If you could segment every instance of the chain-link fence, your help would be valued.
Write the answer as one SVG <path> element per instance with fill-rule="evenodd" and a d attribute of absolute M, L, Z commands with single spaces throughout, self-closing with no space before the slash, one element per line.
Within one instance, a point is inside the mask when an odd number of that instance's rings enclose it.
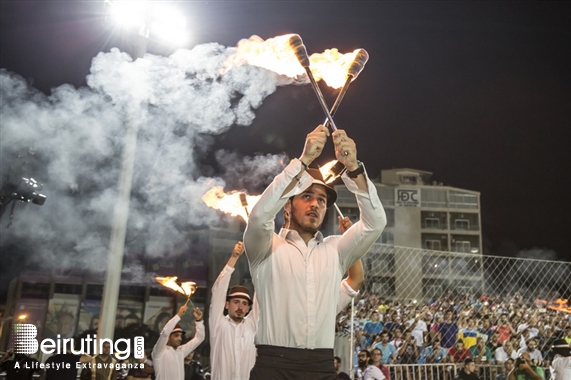
<path fill-rule="evenodd" d="M 365 288 L 369 294 L 376 294 L 389 300 L 416 300 L 421 302 L 443 298 L 456 299 L 463 294 L 475 299 L 486 296 L 500 299 L 507 302 L 524 303 L 537 300 L 553 301 L 551 306 L 555 306 L 555 300 L 571 296 L 571 263 L 539 260 L 486 256 L 478 254 L 456 253 L 386 245 L 382 244 L 375 244 L 363 260 L 366 275 Z"/>
<path fill-rule="evenodd" d="M 346 370 L 351 370 L 350 362 L 357 366 L 355 353 L 361 349 L 373 350 L 381 344 L 381 331 L 388 331 L 390 343 L 395 345 L 398 352 L 397 358 L 383 358 L 395 374 L 403 372 L 398 365 L 431 365 L 432 361 L 426 354 L 437 340 L 446 351 L 446 363 L 461 365 L 465 357 L 473 357 L 489 379 L 494 379 L 507 372 L 502 365 L 508 357 L 516 357 L 524 351 L 534 352 L 534 365 L 547 368 L 550 361 L 550 345 L 557 337 L 571 339 L 571 304 L 567 302 L 571 294 L 571 263 L 529 259 L 486 256 L 479 254 L 457 253 L 379 244 L 375 244 L 364 258 L 365 280 L 355 304 L 353 319 L 354 340 L 352 356 L 350 347 L 351 315 L 349 307 L 338 316 L 338 334 L 336 338 L 336 354 L 343 357 Z M 411 352 L 405 362 L 401 356 L 407 354 L 402 349 L 407 333 L 418 350 Z M 426 379 L 429 370 L 411 371 L 419 379 Z M 457 345 L 460 339 L 464 347 Z"/>

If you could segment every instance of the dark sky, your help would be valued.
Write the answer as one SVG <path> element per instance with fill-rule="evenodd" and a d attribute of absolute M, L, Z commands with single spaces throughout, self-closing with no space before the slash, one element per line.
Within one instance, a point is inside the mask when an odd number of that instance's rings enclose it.
<path fill-rule="evenodd" d="M 408 167 L 434 172 L 434 179 L 449 185 L 481 192 L 485 254 L 513 255 L 519 250 L 538 248 L 556 251 L 558 259 L 571 260 L 568 244 L 571 198 L 568 194 L 570 166 L 568 135 L 571 124 L 571 8 L 566 2 L 480 2 L 234 1 L 186 2 L 178 3 L 188 19 L 192 45 L 214 42 L 233 47 L 240 39 L 256 34 L 265 39 L 288 33 L 300 33 L 310 53 L 336 47 L 345 52 L 364 47 L 371 56 L 366 68 L 352 85 L 336 118 L 337 123 L 357 142 L 358 154 L 373 177 L 386 168 Z M 34 81 L 33 86 L 46 93 L 65 82 L 82 87 L 94 56 L 115 46 L 128 49 L 104 21 L 102 1 L 17 1 L 1 2 L 0 67 Z M 258 110 L 254 125 L 236 128 L 217 138 L 217 146 L 244 154 L 286 152 L 292 157 L 300 155 L 304 137 L 323 117 L 310 88 L 290 86 L 271 95 Z M 330 103 L 336 93 L 322 86 Z M 164 54 L 164 49 L 151 45 L 149 52 Z"/>

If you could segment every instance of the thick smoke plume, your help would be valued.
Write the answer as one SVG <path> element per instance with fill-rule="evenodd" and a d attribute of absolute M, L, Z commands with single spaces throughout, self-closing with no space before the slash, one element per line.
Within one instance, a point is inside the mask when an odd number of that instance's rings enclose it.
<path fill-rule="evenodd" d="M 234 125 L 246 126 L 253 122 L 256 107 L 280 85 L 290 84 L 294 81 L 262 68 L 245 64 L 228 67 L 235 50 L 214 43 L 197 46 L 191 50 L 180 50 L 169 57 L 148 55 L 137 61 L 116 49 L 95 56 L 87 79 L 88 87 L 76 89 L 68 85 L 59 86 L 48 96 L 28 86 L 22 78 L 4 70 L 0 71 L 1 119 L 1 174 L 3 185 L 24 176 L 33 177 L 43 184 L 48 199 L 44 206 L 17 205 L 11 228 L 7 229 L 9 211 L 2 216 L 1 243 L 3 247 L 24 246 L 33 251 L 33 260 L 44 268 L 105 268 L 113 209 L 115 203 L 124 133 L 129 123 L 138 123 L 138 136 L 127 240 L 128 253 L 162 256 L 180 253 L 184 248 L 185 232 L 196 226 L 217 225 L 220 215 L 201 202 L 201 197 L 212 185 L 225 185 L 223 178 L 208 178 L 201 173 L 196 161 L 213 139 L 208 136 L 222 134 Z M 248 174 L 248 183 L 266 183 L 279 169 L 284 156 L 262 156 L 243 160 L 230 151 L 217 153 L 217 157 L 233 176 Z"/>

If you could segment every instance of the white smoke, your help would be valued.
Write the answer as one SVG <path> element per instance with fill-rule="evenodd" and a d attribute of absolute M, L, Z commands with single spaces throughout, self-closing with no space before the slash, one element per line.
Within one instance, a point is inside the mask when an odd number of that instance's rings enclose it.
<path fill-rule="evenodd" d="M 213 135 L 224 133 L 233 125 L 247 126 L 254 120 L 256 107 L 280 85 L 291 84 L 291 80 L 262 68 L 245 65 L 228 68 L 226 62 L 236 50 L 213 43 L 197 46 L 191 50 L 180 50 L 169 57 L 149 55 L 134 61 L 130 56 L 115 49 L 97 55 L 93 60 L 86 88 L 77 89 L 63 84 L 47 96 L 32 88 L 20 77 L 4 70 L 0 70 L 1 120 L 1 178 L 13 181 L 26 174 L 44 184 L 43 192 L 49 197 L 44 206 L 17 205 L 11 229 L 2 229 L 2 246 L 24 245 L 33 251 L 32 260 L 46 268 L 105 268 L 113 209 L 116 195 L 124 133 L 129 123 L 138 123 L 138 135 L 127 241 L 130 252 L 159 256 L 178 253 L 184 245 L 185 233 L 195 226 L 216 225 L 219 221 L 219 214 L 205 205 L 200 198 L 211 186 L 226 184 L 222 178 L 207 178 L 196 165 L 196 158 L 207 149 Z M 232 152 L 218 152 L 216 156 L 232 181 L 239 185 L 267 183 L 279 170 L 283 156 L 264 156 L 242 159 Z M 24 166 L 22 161 L 31 151 L 37 166 Z M 7 211 L 2 218 L 2 224 L 7 225 Z"/>

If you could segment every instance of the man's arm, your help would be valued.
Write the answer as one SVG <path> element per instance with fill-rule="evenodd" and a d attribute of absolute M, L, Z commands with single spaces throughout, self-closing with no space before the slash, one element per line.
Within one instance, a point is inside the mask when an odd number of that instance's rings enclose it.
<path fill-rule="evenodd" d="M 153 359 L 159 358 L 163 353 L 166 347 L 170 334 L 182 317 L 186 312 L 188 308 L 187 304 L 185 302 L 179 309 L 178 313 L 166 323 L 158 339 L 153 348 L 152 355 Z"/>
<path fill-rule="evenodd" d="M 223 314 L 225 306 L 227 293 L 232 273 L 234 272 L 236 262 L 244 252 L 244 246 L 242 242 L 237 242 L 234 247 L 231 255 L 226 265 L 221 272 L 213 285 L 211 290 L 212 294 L 209 316 L 209 324 L 211 335 L 214 331 L 218 322 L 224 318 Z"/>
<path fill-rule="evenodd" d="M 204 341 L 205 337 L 205 328 L 203 318 L 203 313 L 197 306 L 193 312 L 196 324 L 196 333 L 193 339 L 181 346 L 185 357 L 192 352 Z"/>
<path fill-rule="evenodd" d="M 386 215 L 377 193 L 376 188 L 367 176 L 366 170 L 354 178 L 350 178 L 346 172 L 342 175 L 342 179 L 347 187 L 348 190 L 355 194 L 360 213 L 360 220 L 356 223 L 346 232 L 341 237 L 338 244 L 338 250 L 342 267 L 345 270 L 356 261 L 365 255 L 368 250 L 381 234 L 386 224 Z M 336 158 L 340 162 L 345 166 L 348 172 L 353 172 L 361 166 L 357 160 L 357 153 L 356 146 L 353 140 L 349 138 L 343 130 L 337 130 L 333 134 Z"/>

